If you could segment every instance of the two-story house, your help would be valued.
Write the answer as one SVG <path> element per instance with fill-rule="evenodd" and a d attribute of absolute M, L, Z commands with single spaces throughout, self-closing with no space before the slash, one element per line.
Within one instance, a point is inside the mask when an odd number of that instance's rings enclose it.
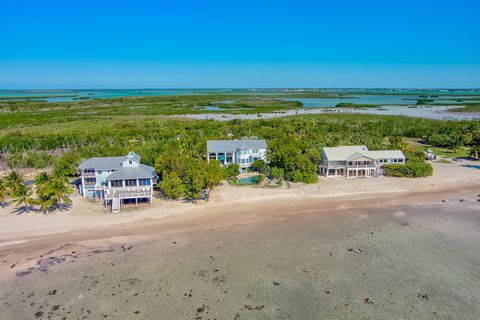
<path fill-rule="evenodd" d="M 319 167 L 319 173 L 327 177 L 336 176 L 342 176 L 350 178 L 359 177 L 369 177 L 379 175 L 383 173 L 382 166 L 385 164 L 390 164 L 394 163 L 405 164 L 405 157 L 401 150 L 391 150 L 369 151 L 366 146 L 342 146 L 338 147 L 326 147 L 321 150 L 321 161 Z"/>
<path fill-rule="evenodd" d="M 267 144 L 265 140 L 209 140 L 207 143 L 207 160 L 218 160 L 223 165 L 234 164 L 238 164 L 240 173 L 245 173 L 253 161 L 260 160 L 267 161 Z"/>
<path fill-rule="evenodd" d="M 105 205 L 111 205 L 113 212 L 118 212 L 122 204 L 126 202 L 130 202 L 147 201 L 152 202 L 153 196 L 153 186 L 156 180 L 156 176 L 154 168 L 140 163 L 140 156 L 133 152 L 129 152 L 128 155 L 119 157 L 96 157 L 83 161 L 78 167 L 80 183 L 79 190 L 84 198 L 93 197 L 104 200 Z"/>

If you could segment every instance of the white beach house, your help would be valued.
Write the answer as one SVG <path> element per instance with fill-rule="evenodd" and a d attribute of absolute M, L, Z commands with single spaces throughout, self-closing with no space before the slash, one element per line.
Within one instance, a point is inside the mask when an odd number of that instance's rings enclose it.
<path fill-rule="evenodd" d="M 401 164 L 405 164 L 405 157 L 401 150 L 396 150 L 369 151 L 366 146 L 342 146 L 338 147 L 326 147 L 321 150 L 321 161 L 319 167 L 320 174 L 328 177 L 335 176 L 341 176 L 350 178 L 359 177 L 367 177 L 376 176 L 383 173 L 382 168 L 383 164 L 391 164 L 396 163 Z"/>
<path fill-rule="evenodd" d="M 238 164 L 240 173 L 248 172 L 247 171 L 253 161 L 260 160 L 267 161 L 267 144 L 265 140 L 209 140 L 207 143 L 207 157 L 208 161 L 213 160 L 218 160 L 223 165 L 234 164 Z"/>
<path fill-rule="evenodd" d="M 83 161 L 78 167 L 80 181 L 79 190 L 83 197 L 94 197 L 103 200 L 105 205 L 111 205 L 113 212 L 118 212 L 123 203 L 130 202 L 149 201 L 151 204 L 153 197 L 153 186 L 156 180 L 156 176 L 154 168 L 140 163 L 140 156 L 133 152 L 129 152 L 128 155 L 119 157 L 96 157 Z"/>

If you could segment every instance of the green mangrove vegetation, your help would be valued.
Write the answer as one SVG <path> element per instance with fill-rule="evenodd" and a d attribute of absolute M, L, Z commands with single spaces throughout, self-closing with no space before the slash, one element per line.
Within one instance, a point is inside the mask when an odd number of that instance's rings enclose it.
<path fill-rule="evenodd" d="M 294 108 L 300 108 L 299 103 L 245 95 L 202 95 L 101 99 L 63 103 L 46 103 L 35 101 L 0 101 L 0 165 L 11 169 L 28 168 L 61 168 L 63 176 L 74 176 L 79 161 L 93 156 L 120 156 L 132 150 L 142 156 L 142 162 L 155 167 L 161 179 L 159 186 L 167 197 L 173 199 L 184 196 L 194 199 L 204 196 L 221 180 L 234 176 L 238 171 L 238 167 L 221 168 L 216 162 L 206 163 L 206 141 L 210 139 L 238 139 L 255 137 L 268 140 L 268 164 L 256 163 L 252 169 L 273 179 L 308 183 L 317 181 L 321 147 L 359 144 L 366 145 L 372 150 L 391 148 L 396 142 L 391 137 L 399 137 L 421 139 L 425 145 L 456 150 L 467 150 L 474 157 L 478 157 L 480 146 L 480 121 L 443 121 L 397 116 L 383 116 L 352 114 L 328 114 L 293 116 L 271 119 L 218 121 L 210 120 L 192 120 L 174 116 L 189 113 L 205 113 L 204 106 L 219 106 L 241 113 Z M 424 164 L 407 164 L 406 169 L 388 168 L 391 175 L 421 176 L 420 172 L 429 172 Z"/>
<path fill-rule="evenodd" d="M 375 104 L 359 104 L 347 102 L 341 102 L 343 103 L 339 103 L 334 107 L 337 108 L 350 108 L 354 109 L 356 108 L 360 109 L 373 108 L 380 108 L 380 106 Z"/>

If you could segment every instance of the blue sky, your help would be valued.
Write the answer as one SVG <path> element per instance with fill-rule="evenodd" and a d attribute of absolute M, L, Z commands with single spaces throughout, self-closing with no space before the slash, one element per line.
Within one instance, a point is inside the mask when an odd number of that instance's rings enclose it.
<path fill-rule="evenodd" d="M 480 87 L 480 25 L 478 21 L 480 2 L 472 0 L 442 1 L 419 0 L 385 1 L 207 1 L 30 1 L 12 0 L 2 4 L 0 14 L 0 88 L 88 88 L 207 87 Z"/>

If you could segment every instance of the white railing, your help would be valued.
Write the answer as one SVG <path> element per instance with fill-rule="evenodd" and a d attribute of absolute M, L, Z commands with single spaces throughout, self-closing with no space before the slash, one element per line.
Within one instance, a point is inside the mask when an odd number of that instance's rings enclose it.
<path fill-rule="evenodd" d="M 95 177 L 95 172 L 81 172 L 81 176 L 84 177 Z"/>
<path fill-rule="evenodd" d="M 373 164 L 371 165 L 347 165 L 347 168 L 361 168 L 359 169 L 366 168 L 374 168 L 377 166 Z"/>
<path fill-rule="evenodd" d="M 136 198 L 144 198 L 151 197 L 152 195 L 151 191 L 120 191 L 122 192 L 118 192 L 112 193 L 114 192 L 107 193 L 106 191 L 105 195 L 105 199 L 107 200 L 111 200 L 115 198 L 123 199 Z"/>

